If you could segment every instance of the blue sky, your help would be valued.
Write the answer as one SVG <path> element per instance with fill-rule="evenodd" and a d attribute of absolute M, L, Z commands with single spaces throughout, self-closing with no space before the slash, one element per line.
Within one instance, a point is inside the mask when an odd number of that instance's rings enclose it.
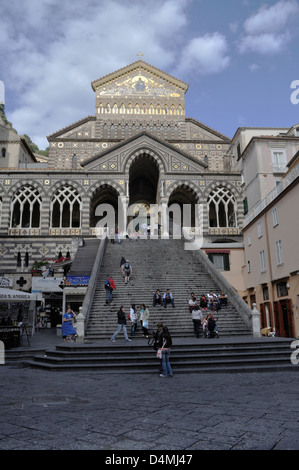
<path fill-rule="evenodd" d="M 189 89 L 186 95 L 186 116 L 194 118 L 231 138 L 240 126 L 261 127 L 289 127 L 299 122 L 299 104 L 291 103 L 292 82 L 299 80 L 299 55 L 298 42 L 299 0 L 258 1 L 250 0 L 108 0 L 0 0 L 0 78 L 5 84 L 5 107 L 7 116 L 20 135 L 27 133 L 42 150 L 48 145 L 46 136 L 88 115 L 94 115 L 94 93 L 91 88 L 91 82 L 137 60 L 137 52 L 142 51 L 144 61 L 188 83 Z"/>

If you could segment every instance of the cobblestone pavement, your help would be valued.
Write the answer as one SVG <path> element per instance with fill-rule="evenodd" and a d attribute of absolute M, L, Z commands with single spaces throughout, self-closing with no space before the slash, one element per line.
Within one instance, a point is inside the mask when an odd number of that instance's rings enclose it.
<path fill-rule="evenodd" d="M 72 373 L 51 372 L 6 365 L 0 367 L 0 450 L 64 450 L 147 451 L 250 450 L 299 450 L 299 376 L 296 372 L 226 374 L 179 374 L 163 380 L 159 375 L 143 374 L 139 375 L 117 374 L 106 375 L 88 371 Z"/>

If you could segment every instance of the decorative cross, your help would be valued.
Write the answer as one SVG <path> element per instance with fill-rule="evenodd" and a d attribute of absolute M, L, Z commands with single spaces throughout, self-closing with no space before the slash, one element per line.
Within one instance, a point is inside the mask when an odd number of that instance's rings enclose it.
<path fill-rule="evenodd" d="M 141 60 L 141 56 L 145 55 L 140 52 L 139 53 L 135 55 L 139 56 L 139 60 Z"/>
<path fill-rule="evenodd" d="M 16 285 L 17 283 L 21 289 L 24 285 L 28 284 L 27 283 L 27 279 L 26 281 L 22 275 L 18 281 L 16 281 Z"/>

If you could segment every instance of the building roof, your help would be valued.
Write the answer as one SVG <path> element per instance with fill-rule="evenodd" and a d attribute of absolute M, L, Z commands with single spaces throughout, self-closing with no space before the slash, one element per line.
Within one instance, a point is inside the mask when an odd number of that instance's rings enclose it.
<path fill-rule="evenodd" d="M 189 85 L 182 81 L 153 66 L 141 60 L 138 60 L 120 69 L 91 82 L 92 88 L 95 92 L 98 87 L 107 83 L 121 76 L 137 69 L 143 69 L 160 77 L 163 78 L 178 87 L 184 90 L 185 94 L 188 89 Z"/>

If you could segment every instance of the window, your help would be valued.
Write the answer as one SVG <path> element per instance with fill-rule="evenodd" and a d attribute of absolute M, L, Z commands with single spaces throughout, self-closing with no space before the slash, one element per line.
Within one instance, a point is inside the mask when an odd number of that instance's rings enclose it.
<path fill-rule="evenodd" d="M 6 156 L 6 149 L 4 146 L 1 150 L 1 157 L 5 158 Z"/>
<path fill-rule="evenodd" d="M 248 200 L 246 196 L 245 199 L 243 201 L 244 214 L 247 214 L 248 212 Z"/>
<path fill-rule="evenodd" d="M 287 296 L 288 294 L 288 286 L 286 282 L 281 282 L 277 284 L 277 295 L 278 297 Z"/>
<path fill-rule="evenodd" d="M 269 299 L 269 291 L 268 286 L 263 286 L 263 297 L 264 301 L 270 300 Z"/>
<path fill-rule="evenodd" d="M 285 151 L 283 150 L 272 150 L 272 166 L 273 172 L 285 172 L 286 168 L 286 158 Z"/>
<path fill-rule="evenodd" d="M 262 224 L 260 220 L 257 224 L 258 236 L 258 238 L 262 237 L 263 233 L 262 232 Z"/>
<path fill-rule="evenodd" d="M 266 270 L 266 268 L 265 253 L 263 249 L 261 252 L 260 250 L 260 260 L 261 268 L 261 272 L 265 272 Z"/>
<path fill-rule="evenodd" d="M 214 265 L 217 270 L 228 271 L 230 270 L 229 255 L 229 253 L 208 253 L 208 257 L 210 260 Z"/>
<path fill-rule="evenodd" d="M 277 226 L 278 224 L 278 219 L 277 208 L 273 208 L 272 213 L 273 223 L 273 227 Z"/>
<path fill-rule="evenodd" d="M 280 240 L 276 242 L 276 251 L 277 261 L 277 265 L 279 265 L 283 264 L 282 251 L 282 244 L 281 240 Z"/>
<path fill-rule="evenodd" d="M 248 246 L 252 245 L 251 244 L 251 237 L 252 236 L 248 235 Z"/>
<path fill-rule="evenodd" d="M 76 189 L 68 185 L 59 188 L 55 193 L 52 199 L 51 204 L 51 227 L 68 228 L 75 228 L 81 226 L 81 214 L 82 204 L 81 199 Z"/>
<path fill-rule="evenodd" d="M 222 186 L 219 186 L 212 191 L 209 196 L 208 202 L 209 210 L 209 223 L 210 227 L 237 227 L 237 213 L 236 202 L 234 197 L 232 193 L 226 188 Z"/>
<path fill-rule="evenodd" d="M 237 148 L 237 159 L 239 160 L 241 156 L 241 148 L 240 143 L 238 143 Z"/>
<path fill-rule="evenodd" d="M 251 271 L 251 262 L 249 261 L 247 261 L 247 272 L 250 273 Z"/>
<path fill-rule="evenodd" d="M 17 191 L 14 196 L 12 201 L 11 222 L 11 227 L 28 228 L 40 228 L 40 223 L 41 203 L 42 201 L 38 190 L 33 187 L 28 185 L 29 186 L 24 186 Z"/>

